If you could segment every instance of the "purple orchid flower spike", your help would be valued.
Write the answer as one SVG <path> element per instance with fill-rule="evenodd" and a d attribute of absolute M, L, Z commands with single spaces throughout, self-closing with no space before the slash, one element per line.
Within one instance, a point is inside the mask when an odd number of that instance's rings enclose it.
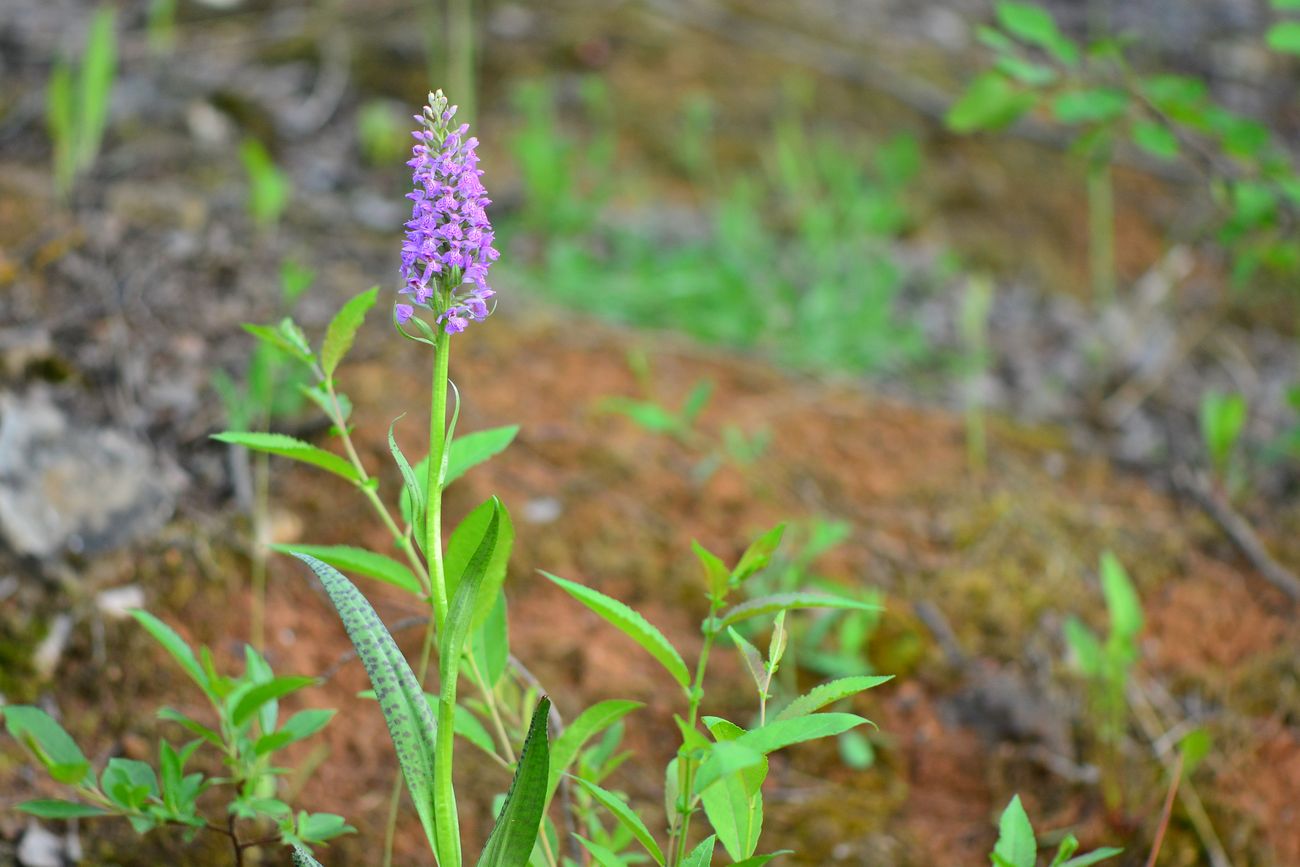
<path fill-rule="evenodd" d="M 449 334 L 462 332 L 470 322 L 483 321 L 491 312 L 489 301 L 495 294 L 488 282 L 489 267 L 500 255 L 493 246 L 495 235 L 485 209 L 491 202 L 482 183 L 476 150 L 479 140 L 467 136 L 468 125 L 451 126 L 458 107 L 450 105 L 441 90 L 429 95 L 429 102 L 419 119 L 422 127 L 413 133 L 416 143 L 409 165 L 413 170 L 413 190 L 407 197 L 414 202 L 402 249 L 401 277 L 404 284 L 398 293 L 406 297 L 393 311 L 399 325 L 409 322 L 418 308 L 432 311 L 436 322 Z"/>

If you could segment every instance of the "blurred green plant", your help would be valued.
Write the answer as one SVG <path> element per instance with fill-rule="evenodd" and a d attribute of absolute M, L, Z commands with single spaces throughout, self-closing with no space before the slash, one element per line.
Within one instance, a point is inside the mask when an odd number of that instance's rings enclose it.
<path fill-rule="evenodd" d="M 358 111 L 356 124 L 358 140 L 363 158 L 370 165 L 376 167 L 390 167 L 401 162 L 408 153 L 410 138 L 403 115 L 386 100 L 372 99 L 364 103 Z"/>
<path fill-rule="evenodd" d="M 1201 435 L 1215 480 L 1225 492 L 1231 494 L 1244 484 L 1244 470 L 1237 459 L 1239 442 L 1247 419 L 1247 403 L 1242 395 L 1209 391 L 1202 397 L 1199 416 Z"/>
<path fill-rule="evenodd" d="M 255 337 L 268 329 L 280 337 L 275 341 L 259 339 L 255 344 L 241 384 L 221 369 L 214 372 L 211 382 L 222 404 L 228 429 L 238 431 L 269 431 L 275 422 L 292 418 L 300 413 L 307 399 L 318 401 L 320 397 L 307 386 L 307 378 L 293 356 L 305 343 L 305 338 L 289 318 L 299 299 L 315 280 L 315 272 L 291 259 L 285 259 L 281 265 L 278 308 L 283 317 L 277 326 L 244 325 Z M 248 479 L 251 490 L 241 491 L 240 499 L 249 507 L 251 526 L 251 563 L 252 581 L 250 639 L 254 647 L 261 649 L 264 645 L 266 562 L 270 543 L 269 464 L 266 453 L 255 453 L 250 462 L 248 450 L 236 445 L 231 450 L 237 490 L 241 479 Z"/>
<path fill-rule="evenodd" d="M 289 203 L 293 187 L 286 174 L 276 166 L 271 156 L 261 141 L 250 137 L 241 142 L 240 155 L 248 180 L 248 189 L 246 205 L 249 214 L 258 228 L 264 231 L 271 229 L 278 223 Z"/>
<path fill-rule="evenodd" d="M 1266 43 L 1270 49 L 1285 54 L 1300 55 L 1300 22 L 1293 17 L 1285 17 L 1270 26 L 1266 34 Z M 1295 0 L 1270 0 L 1270 6 L 1276 11 L 1288 16 L 1300 11 L 1300 3 Z"/>
<path fill-rule="evenodd" d="M 151 53 L 157 57 L 170 56 L 174 50 L 176 42 L 176 19 L 178 0 L 150 0 L 147 13 L 146 24 L 147 41 Z"/>
<path fill-rule="evenodd" d="M 1064 636 L 1073 656 L 1073 661 L 1090 686 L 1092 708 L 1097 717 L 1099 737 L 1108 757 L 1108 771 L 1103 778 L 1103 793 L 1108 806 L 1116 809 L 1123 799 L 1119 780 L 1119 747 L 1127 731 L 1128 711 L 1127 691 L 1132 670 L 1141 655 L 1138 640 L 1144 621 L 1140 600 L 1124 567 L 1111 552 L 1104 552 L 1100 559 L 1099 574 L 1102 591 L 1109 617 L 1110 629 L 1104 641 L 1075 616 L 1068 617 L 1064 625 Z"/>
<path fill-rule="evenodd" d="M 333 717 L 335 710 L 305 709 L 280 722 L 278 700 L 317 682 L 315 678 L 276 676 L 263 656 L 246 644 L 244 673 L 235 677 L 219 674 L 207 646 L 196 653 L 174 630 L 148 612 L 136 611 L 132 615 L 204 693 L 218 722 L 215 728 L 170 708 L 160 709 L 157 717 L 180 727 L 195 738 L 179 747 L 160 739 L 158 768 L 144 761 L 114 757 L 97 777 L 92 765 L 68 733 L 42 709 L 28 706 L 0 707 L 9 734 L 25 747 L 55 781 L 73 787 L 77 800 L 38 799 L 19 804 L 17 809 L 39 818 L 59 820 L 102 817 L 124 817 L 139 835 L 163 825 L 180 826 L 187 842 L 204 829 L 229 838 L 237 864 L 244 864 L 245 850 L 271 844 L 308 847 L 354 831 L 340 815 L 294 811 L 280 796 L 285 768 L 277 766 L 280 751 L 319 732 Z M 218 776 L 184 770 L 197 751 L 209 747 L 218 752 L 225 772 Z M 229 790 L 224 808 L 216 818 L 200 806 L 200 798 L 217 789 Z"/>
<path fill-rule="evenodd" d="M 1127 144 L 1159 161 L 1179 161 L 1202 173 L 1219 208 L 1215 238 L 1233 256 L 1235 282 L 1244 283 L 1262 267 L 1290 276 L 1300 271 L 1300 247 L 1294 243 L 1294 224 L 1300 205 L 1300 180 L 1288 151 L 1263 124 L 1224 108 L 1211 97 L 1204 82 L 1191 76 L 1163 73 L 1140 73 L 1129 64 L 1123 38 L 1106 36 L 1081 45 L 1061 32 L 1049 12 L 1033 4 L 1001 0 L 995 6 L 996 27 L 979 27 L 978 38 L 994 54 L 991 67 L 973 79 L 946 115 L 949 128 L 960 133 L 1001 130 L 1032 111 L 1047 114 L 1074 134 L 1074 151 L 1084 159 L 1088 176 L 1092 282 L 1099 304 L 1112 299 L 1114 284 L 1114 210 L 1109 173 L 1117 148 Z M 1270 35 L 1270 43 L 1283 41 L 1278 35 Z"/>
<path fill-rule="evenodd" d="M 502 227 L 503 236 L 530 235 L 540 244 L 535 273 L 529 276 L 553 299 L 581 311 L 642 326 L 672 328 L 707 342 L 771 349 L 785 361 L 804 368 L 868 371 L 895 369 L 922 359 L 929 351 L 918 327 L 896 315 L 904 277 L 890 250 L 891 240 L 911 227 L 910 186 L 920 172 L 920 151 L 913 136 L 898 136 L 868 151 L 868 143 L 846 147 L 839 136 L 807 133 L 807 120 L 795 108 L 787 108 L 775 131 L 775 143 L 761 172 L 741 173 L 724 180 L 715 164 L 695 165 L 711 153 L 709 110 L 701 103 L 688 111 L 680 161 L 693 173 L 717 174 L 717 196 L 702 215 L 688 215 L 663 225 L 610 217 L 610 201 L 635 202 L 639 190 L 613 169 L 614 131 L 608 96 L 597 83 L 583 91 L 590 135 L 584 139 L 562 131 L 549 89 L 534 83 L 520 91 L 516 101 L 525 122 L 511 140 L 525 189 L 520 220 Z"/>
<path fill-rule="evenodd" d="M 114 8 L 105 6 L 96 10 L 90 22 L 84 50 L 79 65 L 60 59 L 53 67 L 46 94 L 46 115 L 47 127 L 53 146 L 53 169 L 56 192 L 61 199 L 69 195 L 78 177 L 92 168 L 98 156 L 108 121 L 112 91 L 116 74 L 117 50 Z"/>
<path fill-rule="evenodd" d="M 993 867 L 1035 867 L 1038 863 L 1038 845 L 1032 825 L 1017 794 L 1003 811 L 999 823 L 999 837 L 990 858 Z M 1050 867 L 1086 867 L 1117 856 L 1122 853 L 1122 849 L 1111 847 L 1100 848 L 1089 853 L 1075 855 L 1079 848 L 1079 840 L 1070 832 L 1062 840 L 1050 863 Z"/>

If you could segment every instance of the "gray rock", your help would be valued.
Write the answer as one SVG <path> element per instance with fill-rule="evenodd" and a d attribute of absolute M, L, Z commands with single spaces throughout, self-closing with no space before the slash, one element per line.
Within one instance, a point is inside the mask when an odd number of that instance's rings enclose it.
<path fill-rule="evenodd" d="M 23 397 L 0 393 L 0 538 L 18 554 L 48 558 L 63 551 L 90 553 L 117 547 L 162 525 L 173 512 L 177 485 L 161 470 L 150 447 L 124 432 L 107 428 L 81 429 L 41 391 Z"/>

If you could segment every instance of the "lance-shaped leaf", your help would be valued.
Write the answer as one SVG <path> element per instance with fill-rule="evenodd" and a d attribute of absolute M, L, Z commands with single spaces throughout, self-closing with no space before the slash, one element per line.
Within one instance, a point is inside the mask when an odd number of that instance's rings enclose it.
<path fill-rule="evenodd" d="M 108 811 L 99 807 L 61 800 L 53 800 L 44 799 L 24 802 L 17 805 L 16 810 L 41 818 L 53 820 L 64 820 L 76 818 L 85 818 L 109 815 Z"/>
<path fill-rule="evenodd" d="M 274 454 L 316 466 L 355 483 L 360 483 L 360 477 L 354 467 L 342 457 L 285 434 L 258 432 L 237 432 L 229 431 L 213 435 L 212 438 L 222 442 L 242 446 L 251 450 Z"/>
<path fill-rule="evenodd" d="M 795 699 L 776 716 L 776 720 L 790 719 L 811 714 L 829 705 L 894 679 L 890 676 L 854 676 L 837 679 L 819 685 L 803 695 Z"/>
<path fill-rule="evenodd" d="M 758 764 L 762 757 L 770 753 L 798 743 L 837 735 L 870 721 L 856 715 L 844 713 L 824 713 L 815 715 L 772 721 L 759 728 L 747 732 L 731 740 L 719 742 L 711 747 L 696 779 L 696 793 L 701 792 L 725 775 Z"/>
<path fill-rule="evenodd" d="M 430 844 L 435 842 L 433 787 L 434 783 L 435 732 L 433 719 L 422 689 L 394 640 L 370 604 L 349 580 L 327 563 L 305 554 L 294 554 L 308 565 L 320 580 L 344 624 L 346 630 L 367 672 L 385 718 L 403 775 Z"/>
<path fill-rule="evenodd" d="M 388 440 L 391 453 L 401 473 L 404 483 L 404 492 L 400 499 L 400 506 L 405 522 L 411 526 L 416 544 L 422 548 L 425 543 L 426 529 L 426 513 L 425 484 L 412 467 L 395 439 L 394 428 L 399 417 L 390 424 Z"/>
<path fill-rule="evenodd" d="M 48 714 L 40 708 L 29 706 L 9 706 L 1 709 L 7 730 L 12 737 L 31 751 L 56 781 L 67 784 L 93 784 L 91 765 L 69 734 Z"/>
<path fill-rule="evenodd" d="M 562 776 L 577 757 L 586 742 L 631 712 L 643 706 L 640 702 L 621 700 L 606 700 L 586 709 L 564 729 L 551 746 L 551 766 L 548 787 L 548 800 L 553 797 Z"/>
<path fill-rule="evenodd" d="M 236 727 L 241 726 L 253 716 L 262 706 L 316 682 L 316 678 L 301 676 L 275 677 L 269 681 L 255 685 L 245 691 L 238 691 L 230 697 L 235 702 L 231 715 L 231 720 Z"/>
<path fill-rule="evenodd" d="M 352 346 L 357 331 L 360 327 L 368 310 L 376 303 L 379 287 L 375 286 L 347 301 L 330 323 L 321 350 L 321 365 L 326 378 L 331 378 L 340 362 Z"/>
<path fill-rule="evenodd" d="M 707 867 L 711 864 L 717 836 L 711 835 L 700 843 L 688 853 L 682 863 L 682 867 Z"/>
<path fill-rule="evenodd" d="M 701 802 L 709 821 L 730 857 L 735 861 L 754 855 L 761 835 L 764 814 L 761 788 L 768 772 L 768 764 L 765 757 L 756 764 L 723 777 L 719 784 L 705 789 L 701 794 Z M 744 734 L 744 730 L 725 720 L 710 717 L 706 724 L 718 742 L 732 741 Z"/>
<path fill-rule="evenodd" d="M 999 824 L 999 836 L 992 857 L 996 863 L 1000 861 L 1008 867 L 1034 867 L 1037 856 L 1037 845 L 1032 825 L 1017 794 L 1003 811 Z"/>
<path fill-rule="evenodd" d="M 308 554 L 338 569 L 357 573 L 398 587 L 416 596 L 424 596 L 424 591 L 415 575 L 409 567 L 389 557 L 360 548 L 346 545 L 295 545 L 275 544 L 270 547 L 280 553 L 301 553 Z"/>
<path fill-rule="evenodd" d="M 754 574 L 768 566 L 783 536 L 786 524 L 782 523 L 765 533 L 749 546 L 732 572 L 730 578 L 733 584 L 742 583 Z"/>
<path fill-rule="evenodd" d="M 443 482 L 445 488 L 470 469 L 486 461 L 508 447 L 520 430 L 516 424 L 476 432 L 456 437 L 448 450 L 446 475 Z"/>
<path fill-rule="evenodd" d="M 210 681 L 188 644 L 168 625 L 153 615 L 143 610 L 132 610 L 131 615 L 173 658 L 191 679 L 206 692 L 209 692 Z"/>
<path fill-rule="evenodd" d="M 637 612 L 625 604 L 593 589 L 542 571 L 543 575 L 636 642 L 661 664 L 683 688 L 689 688 L 690 676 L 686 665 L 681 656 L 664 635 Z"/>
<path fill-rule="evenodd" d="M 514 528 L 508 513 L 503 504 L 494 497 L 481 504 L 465 517 L 452 533 L 448 543 L 444 561 L 448 596 L 454 597 L 463 576 L 467 571 L 472 558 L 486 536 L 490 524 L 496 523 L 496 537 L 491 556 L 484 569 L 481 589 L 477 594 L 470 626 L 471 630 L 478 628 L 487 618 L 497 601 L 499 592 L 505 579 L 514 539 Z"/>
<path fill-rule="evenodd" d="M 881 606 L 839 596 L 801 591 L 797 591 L 760 597 L 735 606 L 722 614 L 716 624 L 718 630 L 750 618 L 783 611 L 816 608 L 846 609 L 868 611 L 881 611 Z"/>
<path fill-rule="evenodd" d="M 621 797 L 585 779 L 576 776 L 574 779 L 599 803 L 606 808 L 625 829 L 643 846 L 654 861 L 660 865 L 664 865 L 664 856 L 662 850 L 643 821 Z"/>
<path fill-rule="evenodd" d="M 549 744 L 547 738 L 547 722 L 550 706 L 550 699 L 543 697 L 535 709 L 512 782 L 500 813 L 476 867 L 519 867 L 526 864 L 536 842 L 544 813 L 549 765 Z"/>

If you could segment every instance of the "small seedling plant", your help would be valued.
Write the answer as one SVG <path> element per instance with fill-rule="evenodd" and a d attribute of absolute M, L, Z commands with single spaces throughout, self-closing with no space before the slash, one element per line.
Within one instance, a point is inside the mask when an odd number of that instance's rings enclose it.
<path fill-rule="evenodd" d="M 69 197 L 77 179 L 91 169 L 98 157 L 108 120 L 111 96 L 117 67 L 117 42 L 114 8 L 106 6 L 97 10 L 91 19 L 84 50 L 78 64 L 60 59 L 53 68 L 46 93 L 46 115 L 47 127 L 53 146 L 53 171 L 56 193 L 61 198 Z"/>
<path fill-rule="evenodd" d="M 993 867 L 1035 867 L 1039 864 L 1038 855 L 1038 845 L 1030 819 L 1018 795 L 1013 797 L 1002 813 L 999 823 L 999 836 L 994 850 L 990 855 L 990 861 Z M 1077 854 L 1080 843 L 1073 834 L 1067 834 L 1061 842 L 1048 867 L 1086 867 L 1114 857 L 1122 853 L 1121 849 L 1110 847 L 1100 848 L 1089 853 Z"/>
<path fill-rule="evenodd" d="M 165 738 L 158 740 L 158 763 L 114 756 L 98 773 L 67 731 L 44 710 L 30 705 L 3 708 L 6 730 L 33 755 L 54 781 L 72 787 L 74 799 L 37 799 L 20 804 L 17 809 L 43 819 L 61 819 L 115 817 L 126 819 L 140 835 L 162 826 L 177 826 L 187 842 L 204 831 L 228 838 L 237 866 L 244 863 L 247 850 L 270 845 L 311 846 L 354 831 L 340 815 L 296 811 L 282 799 L 285 769 L 275 765 L 280 751 L 321 731 L 336 713 L 328 709 L 304 709 L 282 720 L 278 701 L 316 682 L 314 677 L 276 676 L 264 657 L 251 646 L 245 646 L 245 670 L 235 677 L 219 673 L 207 646 L 196 653 L 171 627 L 145 611 L 134 611 L 133 616 L 202 692 L 210 706 L 206 721 L 165 706 L 157 716 L 190 738 L 178 745 Z M 222 772 L 217 775 L 185 769 L 195 756 L 218 755 Z"/>
<path fill-rule="evenodd" d="M 1221 490 L 1230 495 L 1240 490 L 1245 484 L 1245 470 L 1240 461 L 1239 444 L 1247 418 L 1247 402 L 1241 394 L 1210 391 L 1202 397 L 1199 414 L 1200 431 L 1214 480 Z"/>
<path fill-rule="evenodd" d="M 1109 767 L 1103 782 L 1103 794 L 1109 807 L 1118 808 L 1122 799 L 1118 778 L 1120 757 L 1119 748 L 1127 730 L 1128 712 L 1127 691 L 1132 670 L 1141 655 L 1138 640 L 1144 621 L 1140 600 L 1124 567 L 1112 553 L 1106 551 L 1101 557 L 1099 570 L 1101 586 L 1109 617 L 1109 630 L 1104 640 L 1074 616 L 1065 622 L 1064 635 L 1077 667 L 1089 684 L 1092 704 L 1098 721 L 1098 735 L 1106 754 Z"/>

